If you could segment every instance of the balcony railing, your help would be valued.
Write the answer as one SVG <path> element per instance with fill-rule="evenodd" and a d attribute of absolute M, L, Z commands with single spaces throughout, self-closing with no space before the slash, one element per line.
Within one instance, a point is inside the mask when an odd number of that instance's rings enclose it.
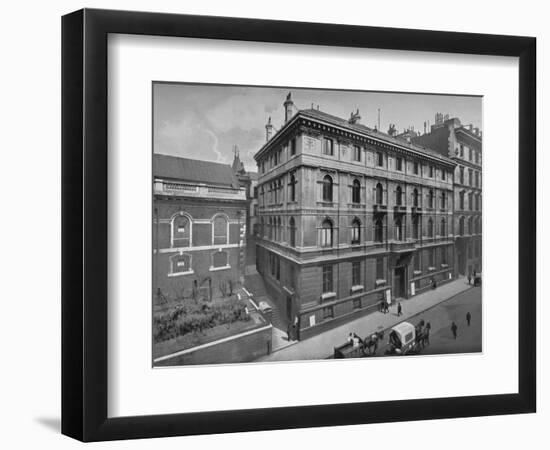
<path fill-rule="evenodd" d="M 403 214 L 406 213 L 407 208 L 406 205 L 395 205 L 394 208 L 394 212 L 397 213 Z"/>
<path fill-rule="evenodd" d="M 243 188 L 234 188 L 215 186 L 209 186 L 204 184 L 166 181 L 158 179 L 154 181 L 154 193 L 167 195 L 206 198 L 241 200 L 246 200 L 246 190 Z"/>
<path fill-rule="evenodd" d="M 422 207 L 418 206 L 412 206 L 411 209 L 412 214 L 421 214 L 422 212 Z"/>
<path fill-rule="evenodd" d="M 376 213 L 386 213 L 387 211 L 387 205 L 381 204 L 374 204 L 373 207 L 373 211 Z"/>

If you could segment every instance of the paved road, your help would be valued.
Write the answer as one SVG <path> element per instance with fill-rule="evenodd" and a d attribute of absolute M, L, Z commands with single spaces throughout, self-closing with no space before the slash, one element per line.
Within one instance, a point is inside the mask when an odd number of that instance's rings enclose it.
<path fill-rule="evenodd" d="M 434 354 L 482 352 L 482 318 L 481 287 L 476 287 L 462 293 L 428 310 L 407 319 L 407 321 L 415 325 L 422 319 L 426 322 L 430 322 L 431 326 L 430 345 L 420 352 L 424 355 Z M 385 345 L 379 348 L 377 355 L 381 356 L 387 348 L 387 331 L 384 340 Z M 452 320 L 456 323 L 458 328 L 456 341 L 454 338 L 451 329 Z M 471 323 L 469 327 L 466 320 L 466 315 L 469 310 L 472 316 Z"/>

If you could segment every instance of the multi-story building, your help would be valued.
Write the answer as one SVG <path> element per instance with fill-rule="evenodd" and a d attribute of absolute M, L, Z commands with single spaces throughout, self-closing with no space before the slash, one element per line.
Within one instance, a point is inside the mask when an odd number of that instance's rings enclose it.
<path fill-rule="evenodd" d="M 243 275 L 245 246 L 246 212 L 247 203 L 245 189 L 240 186 L 231 166 L 227 165 L 158 154 L 153 155 L 153 250 L 154 296 L 159 299 L 159 293 L 167 297 L 189 296 L 194 291 L 198 290 L 213 298 L 222 289 L 227 289 L 229 284 L 236 285 Z"/>
<path fill-rule="evenodd" d="M 438 112 L 435 117 L 435 124 L 431 126 L 430 132 L 417 137 L 413 137 L 412 142 L 426 146 L 454 160 L 456 164 L 454 178 L 454 222 L 456 269 L 459 274 L 466 275 L 481 272 L 482 266 L 482 132 L 471 125 L 463 126 L 458 118 L 450 118 Z"/>
<path fill-rule="evenodd" d="M 285 123 L 275 135 L 270 119 L 266 127 L 266 143 L 255 155 L 259 170 L 259 214 L 260 234 L 256 248 L 257 269 L 262 274 L 269 293 L 288 320 L 297 323 L 302 338 L 342 322 L 375 310 L 380 301 L 409 297 L 428 287 L 453 278 L 454 245 L 453 228 L 453 177 L 456 163 L 448 157 L 361 125 L 359 110 L 347 120 L 333 116 L 316 109 L 296 110 L 289 94 L 285 102 Z"/>

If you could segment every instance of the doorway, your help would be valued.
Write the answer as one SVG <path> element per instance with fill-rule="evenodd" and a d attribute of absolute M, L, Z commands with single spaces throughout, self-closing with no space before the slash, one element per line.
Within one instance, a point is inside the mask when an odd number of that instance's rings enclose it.
<path fill-rule="evenodd" d="M 396 298 L 406 297 L 405 284 L 406 280 L 405 279 L 405 266 L 396 267 L 394 271 L 394 284 L 393 288 L 395 297 Z"/>

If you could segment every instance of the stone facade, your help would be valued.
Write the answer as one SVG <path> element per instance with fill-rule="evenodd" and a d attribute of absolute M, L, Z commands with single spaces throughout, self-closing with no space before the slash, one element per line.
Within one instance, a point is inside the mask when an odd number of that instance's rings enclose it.
<path fill-rule="evenodd" d="M 313 109 L 297 111 L 289 105 L 290 95 L 285 102 L 286 122 L 276 134 L 266 133 L 268 140 L 255 156 L 259 168 L 258 195 L 259 236 L 256 251 L 257 270 L 263 275 L 268 291 L 288 320 L 299 324 L 301 338 L 374 310 L 383 298 L 406 298 L 436 283 L 454 278 L 453 179 L 456 163 L 447 157 L 361 125 L 358 110 L 348 121 Z"/>
<path fill-rule="evenodd" d="M 455 255 L 455 263 L 458 274 L 467 275 L 475 272 L 480 273 L 482 269 L 482 132 L 471 125 L 466 127 L 461 124 L 459 119 L 455 118 L 450 119 L 438 113 L 429 133 L 413 138 L 413 142 L 427 146 L 454 160 L 456 164 L 454 178 L 454 205 Z"/>

